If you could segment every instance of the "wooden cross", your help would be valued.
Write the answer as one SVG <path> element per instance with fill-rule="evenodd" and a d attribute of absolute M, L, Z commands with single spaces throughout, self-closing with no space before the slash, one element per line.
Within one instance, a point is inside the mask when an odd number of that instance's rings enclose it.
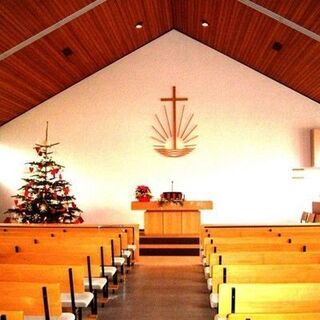
<path fill-rule="evenodd" d="M 173 94 L 172 98 L 161 98 L 161 101 L 172 101 L 173 103 L 173 149 L 177 149 L 177 141 L 176 124 L 176 102 L 179 101 L 186 101 L 189 99 L 187 98 L 180 98 L 176 97 L 176 88 L 177 87 L 173 86 Z"/>

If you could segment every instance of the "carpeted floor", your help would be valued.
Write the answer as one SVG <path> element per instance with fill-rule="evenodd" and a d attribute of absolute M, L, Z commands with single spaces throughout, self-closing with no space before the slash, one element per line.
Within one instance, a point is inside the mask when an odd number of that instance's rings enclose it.
<path fill-rule="evenodd" d="M 214 314 L 212 310 L 209 306 L 208 294 L 201 264 L 171 265 L 164 264 L 160 265 L 144 264 L 142 263 L 137 265 L 131 270 L 127 276 L 127 281 L 121 284 L 119 292 L 115 295 L 111 294 L 109 303 L 103 308 L 99 308 L 99 314 L 98 319 L 115 320 L 148 320 L 152 319 L 157 320 L 185 320 L 189 319 L 200 320 L 206 320 L 213 319 Z"/>

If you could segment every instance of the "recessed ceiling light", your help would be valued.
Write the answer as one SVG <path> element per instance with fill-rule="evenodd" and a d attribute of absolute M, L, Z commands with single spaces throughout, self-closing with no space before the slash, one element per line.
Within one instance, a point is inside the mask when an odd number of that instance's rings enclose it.
<path fill-rule="evenodd" d="M 135 26 L 136 29 L 139 29 L 143 28 L 143 23 L 142 22 L 138 22 Z"/>
<path fill-rule="evenodd" d="M 203 28 L 204 27 L 208 27 L 209 25 L 209 24 L 206 20 L 202 20 L 201 24 Z"/>

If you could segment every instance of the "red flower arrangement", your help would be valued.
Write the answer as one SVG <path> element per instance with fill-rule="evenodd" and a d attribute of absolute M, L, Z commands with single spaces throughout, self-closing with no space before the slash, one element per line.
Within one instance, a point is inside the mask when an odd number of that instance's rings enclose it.
<path fill-rule="evenodd" d="M 153 197 L 151 191 L 149 187 L 144 185 L 140 185 L 136 187 L 135 195 L 137 200 L 142 202 L 145 201 L 151 201 L 149 200 Z"/>

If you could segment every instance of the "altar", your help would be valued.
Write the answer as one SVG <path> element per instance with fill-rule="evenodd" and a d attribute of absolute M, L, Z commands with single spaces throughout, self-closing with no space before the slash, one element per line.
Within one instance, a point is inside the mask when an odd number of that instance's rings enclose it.
<path fill-rule="evenodd" d="M 182 205 L 170 202 L 160 205 L 158 201 L 142 202 L 135 201 L 131 203 L 131 210 L 145 210 L 144 217 L 144 231 L 145 235 L 195 235 L 200 233 L 200 210 L 209 210 L 213 208 L 213 204 L 212 201 L 184 201 Z"/>

